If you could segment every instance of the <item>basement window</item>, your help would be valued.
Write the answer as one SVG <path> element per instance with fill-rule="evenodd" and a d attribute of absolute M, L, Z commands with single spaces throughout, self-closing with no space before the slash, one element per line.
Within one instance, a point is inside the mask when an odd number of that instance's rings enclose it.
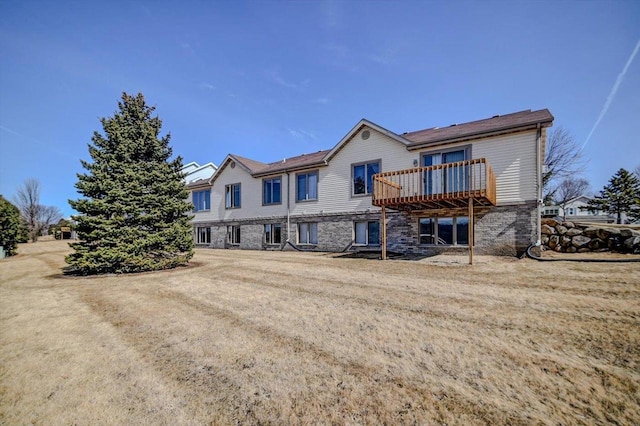
<path fill-rule="evenodd" d="M 468 234 L 469 219 L 465 216 L 460 216 L 456 217 L 419 218 L 419 243 L 422 245 L 469 245 Z"/>

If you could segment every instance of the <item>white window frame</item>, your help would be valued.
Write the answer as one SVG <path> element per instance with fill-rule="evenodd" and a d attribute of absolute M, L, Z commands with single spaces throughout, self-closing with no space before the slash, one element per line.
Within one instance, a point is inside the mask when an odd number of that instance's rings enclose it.
<path fill-rule="evenodd" d="M 196 227 L 196 244 L 211 244 L 211 227 Z"/>
<path fill-rule="evenodd" d="M 282 242 L 282 223 L 271 223 L 269 224 L 264 224 L 264 243 L 267 245 L 280 245 Z M 279 237 L 280 235 L 279 241 L 275 241 L 274 237 L 276 228 L 279 228 Z"/>
<path fill-rule="evenodd" d="M 318 222 L 302 222 L 298 223 L 297 230 L 297 237 L 299 245 L 318 245 Z M 313 237 L 315 233 L 315 241 L 313 241 Z"/>
<path fill-rule="evenodd" d="M 374 220 L 364 220 L 362 221 L 354 221 L 353 236 L 354 246 L 380 246 L 380 221 Z M 378 224 L 378 242 L 371 242 L 369 237 L 370 232 L 369 225 L 373 223 Z M 364 243 L 357 243 L 358 237 L 358 224 L 363 224 L 365 225 L 364 229 L 365 235 Z"/>
<path fill-rule="evenodd" d="M 228 225 L 227 228 L 227 243 L 231 245 L 239 245 L 241 240 L 241 229 L 240 225 Z"/>
<path fill-rule="evenodd" d="M 420 217 L 418 220 L 418 244 L 424 246 L 434 245 L 455 246 L 468 246 L 468 244 L 458 243 L 458 219 L 467 219 L 467 226 L 469 226 L 468 216 L 461 215 L 459 216 L 435 217 Z M 439 237 L 439 221 L 444 219 L 452 219 L 452 244 L 447 243 L 443 239 Z M 433 234 L 421 234 L 421 219 L 428 219 L 433 221 Z M 432 238 L 434 242 L 432 243 L 421 243 L 423 236 Z M 467 234 L 467 240 L 468 238 L 468 232 Z"/>
<path fill-rule="evenodd" d="M 241 183 L 234 183 L 232 184 L 225 185 L 225 209 L 236 209 L 241 207 Z M 238 187 L 237 195 L 236 199 L 236 193 L 235 188 Z"/>

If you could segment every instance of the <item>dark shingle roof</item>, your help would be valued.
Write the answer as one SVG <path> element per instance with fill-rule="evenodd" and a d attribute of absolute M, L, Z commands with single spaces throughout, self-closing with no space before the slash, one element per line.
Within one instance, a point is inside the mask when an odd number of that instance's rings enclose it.
<path fill-rule="evenodd" d="M 208 186 L 210 178 L 205 178 L 203 179 L 199 179 L 195 181 L 189 182 L 186 186 L 187 189 L 192 189 L 201 187 L 206 186 Z"/>
<path fill-rule="evenodd" d="M 324 164 L 324 158 L 330 150 L 317 151 L 318 152 L 291 157 L 280 161 L 269 163 L 264 163 L 242 157 L 233 154 L 232 157 L 241 163 L 249 170 L 252 175 L 257 176 L 272 174 L 288 170 L 298 169 Z"/>
<path fill-rule="evenodd" d="M 527 110 L 505 115 L 501 115 L 486 119 L 440 128 L 437 127 L 403 134 L 401 136 L 410 141 L 412 145 L 422 145 L 459 139 L 470 138 L 478 136 L 530 126 L 540 123 L 547 126 L 550 125 L 554 118 L 547 109 L 535 111 Z"/>

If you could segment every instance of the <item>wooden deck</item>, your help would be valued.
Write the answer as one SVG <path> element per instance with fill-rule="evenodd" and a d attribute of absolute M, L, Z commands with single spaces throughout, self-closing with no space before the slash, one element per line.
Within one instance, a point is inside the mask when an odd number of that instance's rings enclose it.
<path fill-rule="evenodd" d="M 406 211 L 422 211 L 436 209 L 458 209 L 468 207 L 471 200 L 476 207 L 485 207 L 496 206 L 496 185 L 495 176 L 491 167 L 484 158 L 472 160 L 380 173 L 373 176 L 373 196 L 372 203 L 376 206 Z"/>

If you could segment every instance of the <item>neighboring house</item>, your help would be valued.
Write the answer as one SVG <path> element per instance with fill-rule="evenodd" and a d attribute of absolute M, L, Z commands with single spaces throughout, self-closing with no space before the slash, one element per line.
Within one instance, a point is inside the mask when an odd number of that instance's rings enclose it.
<path fill-rule="evenodd" d="M 182 167 L 182 172 L 185 173 L 185 183 L 189 184 L 189 183 L 204 179 L 205 180 L 209 180 L 215 173 L 218 169 L 216 165 L 210 162 L 201 166 L 194 162 L 190 162 Z"/>
<path fill-rule="evenodd" d="M 268 163 L 229 154 L 211 179 L 188 183 L 194 205 L 194 237 L 198 245 L 221 248 L 269 249 L 299 248 L 332 251 L 371 248 L 379 250 L 386 236 L 386 248 L 394 252 L 428 254 L 453 247 L 468 247 L 469 235 L 475 235 L 474 246 L 477 252 L 515 254 L 539 239 L 541 169 L 545 150 L 546 128 L 552 125 L 553 117 L 548 110 L 524 111 L 458 125 L 397 134 L 363 118 L 331 149 Z"/>
<path fill-rule="evenodd" d="M 545 206 L 543 209 L 543 217 L 558 217 L 566 219 L 567 221 L 580 222 L 609 223 L 613 223 L 617 220 L 614 216 L 602 211 L 592 212 L 587 210 L 586 208 L 591 197 L 584 195 L 582 195 L 567 202 L 564 209 L 560 206 Z"/>

